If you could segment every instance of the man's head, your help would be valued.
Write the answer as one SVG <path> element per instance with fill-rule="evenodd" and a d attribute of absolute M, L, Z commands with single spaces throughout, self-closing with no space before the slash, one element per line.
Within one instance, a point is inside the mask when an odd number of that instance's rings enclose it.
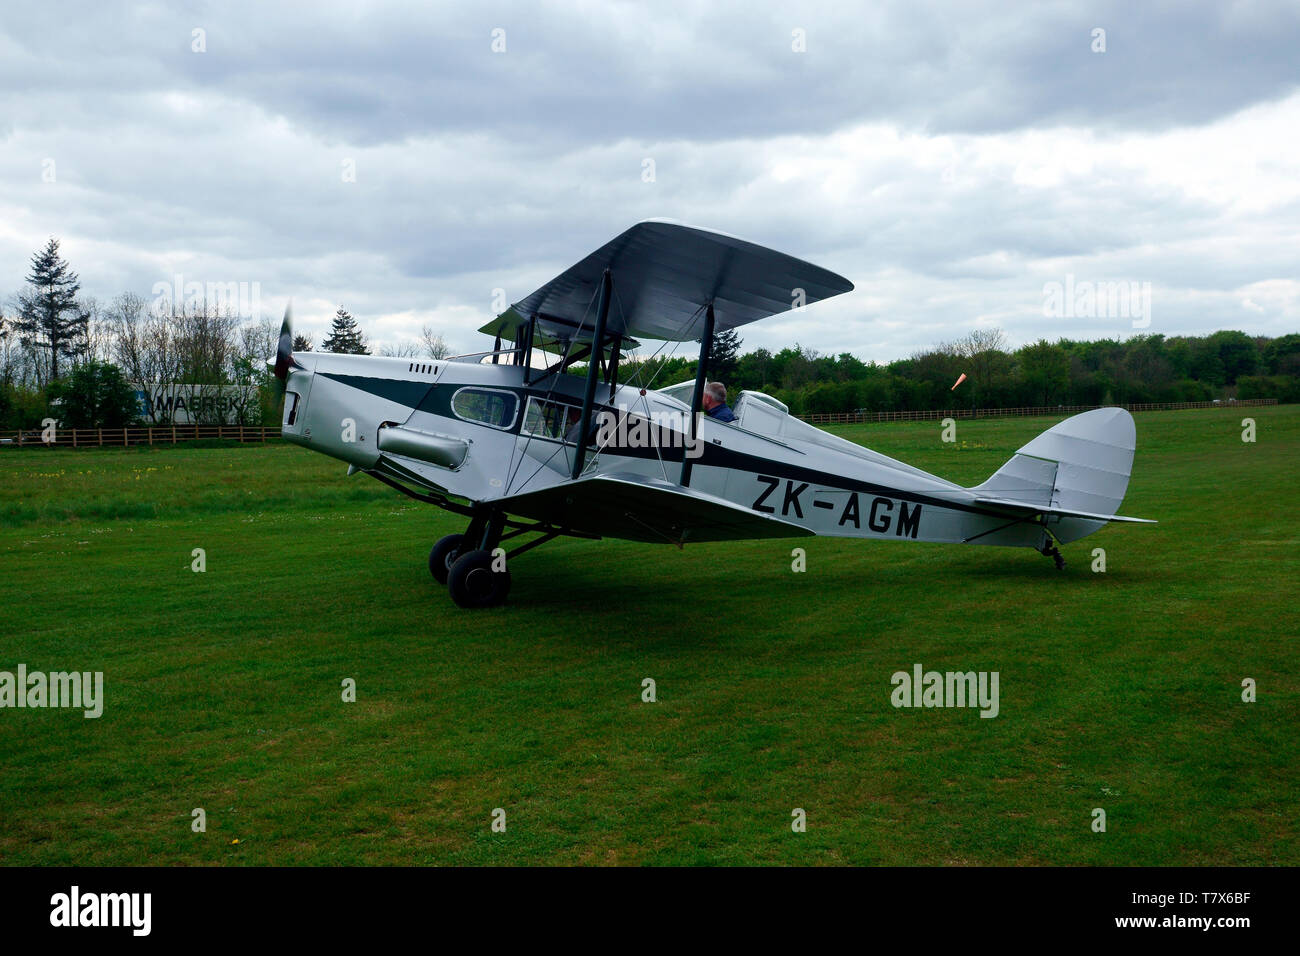
<path fill-rule="evenodd" d="M 726 390 L 724 385 L 720 382 L 714 381 L 706 384 L 703 395 L 702 402 L 704 409 L 707 411 L 718 405 L 724 405 L 726 402 Z"/>

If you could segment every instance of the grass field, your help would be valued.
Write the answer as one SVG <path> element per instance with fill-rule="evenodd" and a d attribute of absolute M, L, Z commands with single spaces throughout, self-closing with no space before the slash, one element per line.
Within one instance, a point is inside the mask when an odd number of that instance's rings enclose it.
<path fill-rule="evenodd" d="M 410 501 L 336 462 L 291 446 L 0 452 L 0 669 L 104 671 L 106 705 L 97 721 L 70 710 L 0 710 L 0 860 L 7 864 L 1296 864 L 1300 804 L 1296 602 L 1300 407 L 1142 413 L 1126 514 L 1160 519 L 1159 526 L 1114 526 L 1065 548 L 1067 571 L 1029 550 L 815 539 L 674 547 L 558 540 L 516 559 L 510 605 L 480 613 L 458 610 L 427 573 L 427 549 L 464 520 Z M 960 422 L 957 445 L 940 443 L 938 423 L 845 426 L 835 432 L 965 484 L 979 482 L 1055 418 Z M 999 671 L 1000 715 L 982 720 L 975 709 L 894 709 L 890 676 L 917 663 L 934 670 Z M 1258 421 L 1257 442 L 1241 441 L 1243 415 Z M 807 572 L 791 572 L 794 546 L 807 548 Z M 807 833 L 791 832 L 792 809 L 807 810 Z M 507 832 L 490 831 L 492 809 L 506 810 Z M 1092 548 L 1105 548 L 1107 571 L 1091 572 Z M 192 549 L 206 549 L 206 573 L 191 572 Z M 206 810 L 207 833 L 191 831 L 191 810 Z M 357 702 L 341 701 L 342 679 L 356 679 Z M 640 700 L 645 677 L 657 681 L 657 703 Z M 1246 677 L 1258 681 L 1258 702 L 1241 701 Z M 1107 832 L 1092 832 L 1093 808 L 1107 811 Z"/>

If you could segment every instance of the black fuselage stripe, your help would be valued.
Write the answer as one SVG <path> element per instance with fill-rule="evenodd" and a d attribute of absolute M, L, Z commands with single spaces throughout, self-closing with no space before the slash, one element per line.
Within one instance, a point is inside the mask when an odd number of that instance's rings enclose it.
<path fill-rule="evenodd" d="M 985 516 L 1003 518 L 1011 517 L 1008 513 L 855 479 L 737 451 L 705 441 L 701 458 L 694 459 L 695 466 L 716 467 L 829 486 L 831 490 L 855 492 L 896 499 Z M 318 373 L 347 385 L 408 406 L 412 411 L 427 406 L 430 392 L 468 387 L 463 383 L 432 385 L 428 383 L 332 373 Z M 685 436 L 662 425 L 670 444 L 656 447 L 630 449 L 606 446 L 599 450 L 603 455 L 641 459 L 660 458 L 667 462 L 679 463 L 683 460 Z M 557 398 L 552 392 L 517 386 L 484 386 L 518 392 L 522 397 Z M 618 414 L 619 410 L 609 405 L 593 405 L 593 413 L 608 411 Z M 515 426 L 509 431 L 518 432 L 524 415 L 517 415 Z M 420 393 L 413 403 L 406 400 L 416 391 Z M 682 444 L 676 447 L 671 444 L 682 438 Z"/>

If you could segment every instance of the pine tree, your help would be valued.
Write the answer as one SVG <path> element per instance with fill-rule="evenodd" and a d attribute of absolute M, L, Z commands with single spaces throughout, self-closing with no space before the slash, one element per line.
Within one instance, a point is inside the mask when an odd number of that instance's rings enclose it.
<path fill-rule="evenodd" d="M 78 276 L 60 256 L 58 239 L 51 238 L 45 248 L 32 256 L 32 273 L 26 278 L 32 290 L 19 296 L 20 311 L 15 324 L 18 334 L 29 347 L 49 350 L 51 361 L 51 379 L 57 379 L 59 356 L 75 358 L 85 351 L 89 313 L 80 306 L 76 298 L 80 288 Z"/>
<path fill-rule="evenodd" d="M 313 350 L 313 342 L 311 337 L 307 335 L 299 333 L 294 336 L 292 342 L 292 352 L 308 352 Z"/>
<path fill-rule="evenodd" d="M 347 354 L 370 354 L 365 339 L 354 318 L 344 309 L 340 307 L 337 311 L 332 323 L 330 334 L 322 343 L 322 351 Z"/>
<path fill-rule="evenodd" d="M 733 328 L 714 332 L 710 349 L 708 373 L 709 379 L 719 381 L 725 384 L 733 378 L 737 367 L 737 359 L 742 341 Z"/>

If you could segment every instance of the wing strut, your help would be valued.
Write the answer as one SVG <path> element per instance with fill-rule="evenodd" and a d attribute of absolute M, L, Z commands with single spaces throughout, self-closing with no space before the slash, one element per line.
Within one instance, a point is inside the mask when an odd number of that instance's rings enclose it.
<path fill-rule="evenodd" d="M 524 328 L 520 337 L 523 341 L 521 345 L 517 340 L 516 344 L 519 348 L 516 354 L 518 363 L 524 367 L 524 386 L 530 385 L 531 366 L 534 332 L 537 319 L 536 314 L 531 314 Z"/>
<path fill-rule="evenodd" d="M 604 342 L 606 322 L 610 305 L 612 278 L 610 270 L 606 268 L 603 272 L 598 309 L 592 340 L 592 349 L 588 361 L 588 368 L 575 457 L 571 477 L 576 481 L 582 472 L 588 443 L 596 385 L 601 367 L 600 358 Z"/>
<path fill-rule="evenodd" d="M 694 448 L 697 436 L 698 416 L 701 410 L 715 323 L 714 305 L 711 301 L 707 304 L 696 379 L 692 398 L 689 439 L 688 448 Z M 679 483 L 684 487 L 689 487 L 693 461 L 689 454 L 684 454 Z"/>

